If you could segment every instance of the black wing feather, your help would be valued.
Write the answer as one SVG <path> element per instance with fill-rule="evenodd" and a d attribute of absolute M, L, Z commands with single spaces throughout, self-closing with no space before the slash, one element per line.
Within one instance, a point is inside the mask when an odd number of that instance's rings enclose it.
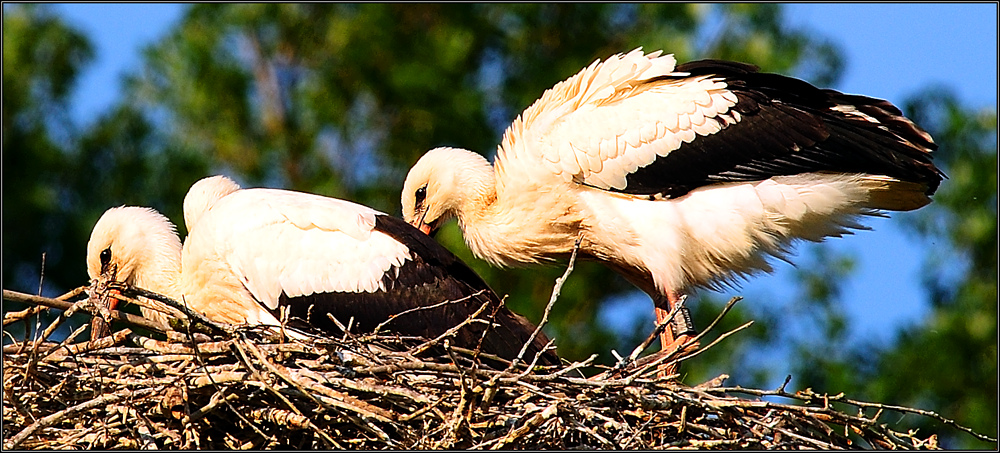
<path fill-rule="evenodd" d="M 754 65 L 712 59 L 680 64 L 675 71 L 690 74 L 686 76 L 668 76 L 652 79 L 648 83 L 709 75 L 723 78 L 738 99 L 733 109 L 741 115 L 741 121 L 708 136 L 700 136 L 626 177 L 627 187 L 620 192 L 671 198 L 682 196 L 696 188 L 716 183 L 763 180 L 775 176 L 821 171 L 878 174 L 926 184 L 928 196 L 935 191 L 943 175 L 932 163 L 930 152 L 937 148 L 929 135 L 903 116 L 899 109 L 887 101 L 818 88 L 801 80 L 776 74 L 759 73 Z M 850 105 L 860 112 L 877 119 L 879 123 L 832 109 L 840 105 Z"/>
<path fill-rule="evenodd" d="M 507 309 L 501 300 L 477 274 L 450 252 L 431 238 L 400 219 L 380 214 L 376 219 L 375 229 L 392 237 L 408 247 L 412 256 L 396 273 L 392 269 L 381 278 L 386 290 L 377 292 L 330 292 L 290 298 L 283 293 L 279 298 L 279 307 L 289 306 L 289 319 L 292 326 L 304 324 L 331 334 L 340 334 L 340 330 L 330 316 L 344 325 L 353 317 L 353 333 L 370 332 L 392 316 L 408 310 L 436 305 L 446 301 L 455 301 L 434 308 L 414 310 L 397 317 L 383 327 L 384 332 L 435 338 L 466 319 L 484 304 L 489 305 L 479 317 L 497 324 L 482 338 L 486 326 L 481 323 L 470 324 L 457 332 L 452 344 L 471 349 L 481 346 L 483 351 L 512 360 L 536 328 L 531 322 Z M 542 350 L 548 340 L 541 331 L 527 351 L 526 359 Z M 551 350 L 538 360 L 543 364 L 559 364 L 558 357 Z"/>

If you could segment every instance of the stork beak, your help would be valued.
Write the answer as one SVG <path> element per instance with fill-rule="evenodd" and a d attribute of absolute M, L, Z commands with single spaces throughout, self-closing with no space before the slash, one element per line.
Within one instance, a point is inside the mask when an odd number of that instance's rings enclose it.
<path fill-rule="evenodd" d="M 425 209 L 421 216 L 419 221 L 415 223 L 414 227 L 415 226 L 423 233 L 429 236 L 433 237 L 436 232 L 433 224 L 429 224 L 425 222 L 427 212 Z"/>
<path fill-rule="evenodd" d="M 108 270 L 95 280 L 90 293 L 90 301 L 96 304 L 99 314 L 91 319 L 91 339 L 93 340 L 107 336 L 110 333 L 109 318 L 111 310 L 116 310 L 118 303 L 118 299 L 113 296 L 122 294 L 116 289 L 108 289 L 106 297 L 102 297 L 101 290 L 107 288 L 107 284 L 114 280 L 114 276 L 115 271 Z"/>
<path fill-rule="evenodd" d="M 119 300 L 116 296 L 121 296 L 122 293 L 116 289 L 109 289 L 108 294 L 109 292 L 108 303 L 108 310 L 116 310 Z"/>
<path fill-rule="evenodd" d="M 116 282 L 117 272 L 116 264 L 104 272 L 98 277 L 96 288 L 107 288 L 110 283 Z M 110 288 L 108 290 L 107 306 L 109 310 L 115 310 L 119 302 L 118 298 L 112 296 L 121 296 L 121 290 Z"/>

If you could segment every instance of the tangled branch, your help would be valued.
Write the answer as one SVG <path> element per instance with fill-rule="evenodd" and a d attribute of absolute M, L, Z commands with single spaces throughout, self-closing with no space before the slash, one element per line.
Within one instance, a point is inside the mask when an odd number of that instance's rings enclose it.
<path fill-rule="evenodd" d="M 938 448 L 936 437 L 897 431 L 878 419 L 888 409 L 928 417 L 953 426 L 959 425 L 932 412 L 858 401 L 837 395 L 720 386 L 721 378 L 693 388 L 656 375 L 656 366 L 640 364 L 590 378 L 579 377 L 578 370 L 592 366 L 594 357 L 556 367 L 520 367 L 492 357 L 493 367 L 479 360 L 483 354 L 450 346 L 446 338 L 436 339 L 444 348 L 426 348 L 428 339 L 379 334 L 362 336 L 287 338 L 271 330 L 208 324 L 204 334 L 183 333 L 136 316 L 114 311 L 108 317 L 129 326 L 97 341 L 56 343 L 45 339 L 4 345 L 3 374 L 3 447 L 7 449 L 115 448 L 224 449 L 246 448 L 485 449 L 656 448 L 755 449 Z M 4 299 L 64 310 L 82 303 L 80 311 L 93 314 L 83 300 L 75 302 L 37 297 L 4 290 Z M 830 402 L 879 411 L 873 416 L 840 412 Z M 42 311 L 33 307 L 4 317 L 24 320 Z M 761 399 L 766 396 L 782 396 L 800 404 L 777 403 Z M 996 441 L 959 426 L 980 439 Z M 732 332 L 715 336 L 720 341 Z"/>

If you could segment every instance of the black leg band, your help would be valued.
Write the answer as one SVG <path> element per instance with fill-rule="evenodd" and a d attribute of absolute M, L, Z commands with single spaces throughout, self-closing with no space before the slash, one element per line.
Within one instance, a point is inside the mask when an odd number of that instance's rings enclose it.
<path fill-rule="evenodd" d="M 687 307 L 684 305 L 674 317 L 671 323 L 671 327 L 675 338 L 678 338 L 683 335 L 687 335 L 692 336 L 698 333 L 695 328 L 689 311 Z"/>

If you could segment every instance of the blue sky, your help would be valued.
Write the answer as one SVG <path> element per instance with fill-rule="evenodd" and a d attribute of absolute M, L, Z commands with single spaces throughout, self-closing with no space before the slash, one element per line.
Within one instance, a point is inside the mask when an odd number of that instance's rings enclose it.
<path fill-rule="evenodd" d="M 933 84 L 951 87 L 968 107 L 997 107 L 997 3 L 961 4 L 830 4 L 798 3 L 785 6 L 788 26 L 806 28 L 838 44 L 846 57 L 846 72 L 835 90 L 883 98 L 900 105 L 906 98 Z M 856 323 L 857 334 L 889 339 L 894 326 L 919 320 L 929 310 L 920 289 L 922 250 L 935 244 L 920 243 L 887 219 L 874 219 L 867 222 L 875 231 L 862 231 L 852 237 L 830 240 L 820 246 L 857 254 L 860 266 L 856 276 L 845 283 L 844 302 Z M 84 72 L 74 98 L 73 116 L 84 126 L 119 99 L 121 74 L 139 68 L 142 47 L 163 36 L 180 18 L 186 6 L 174 4 L 59 4 L 54 7 L 68 22 L 84 31 L 95 44 L 96 62 Z M 727 290 L 724 295 L 745 295 L 747 303 L 767 303 L 753 298 L 755 294 L 791 299 L 792 266 L 779 262 L 773 276 L 758 276 L 738 290 Z M 625 322 L 628 310 L 610 314 L 611 322 Z M 647 299 L 628 302 L 645 307 Z"/>
<path fill-rule="evenodd" d="M 789 26 L 808 28 L 840 45 L 847 59 L 847 72 L 836 88 L 843 91 L 880 97 L 897 102 L 931 83 L 939 83 L 955 88 L 963 100 L 974 106 L 995 106 L 997 93 L 997 7 L 995 3 L 959 4 L 834 4 L 797 3 L 784 6 Z M 83 30 L 96 43 L 97 61 L 84 74 L 74 102 L 76 117 L 84 119 L 102 111 L 114 102 L 119 92 L 118 77 L 121 72 L 139 67 L 141 47 L 163 36 L 170 27 L 180 19 L 186 5 L 178 4 L 59 4 L 54 7 L 67 21 Z"/>

